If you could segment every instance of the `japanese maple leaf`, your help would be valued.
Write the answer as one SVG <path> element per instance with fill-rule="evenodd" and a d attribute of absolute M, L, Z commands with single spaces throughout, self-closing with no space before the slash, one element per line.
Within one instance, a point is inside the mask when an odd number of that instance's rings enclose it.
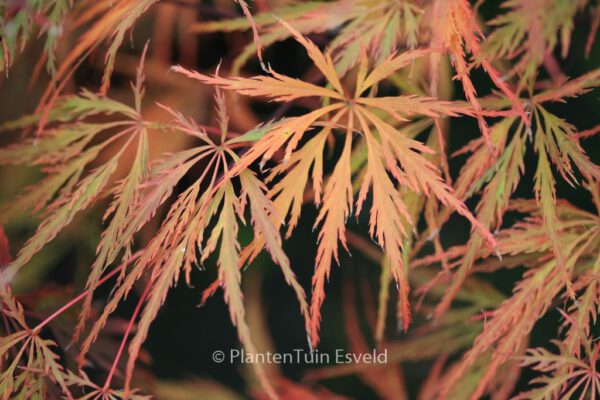
<path fill-rule="evenodd" d="M 460 113 L 473 114 L 472 110 L 462 104 L 411 95 L 402 95 L 390 97 L 373 97 L 370 90 L 417 58 L 431 53 L 431 49 L 420 49 L 392 55 L 370 70 L 366 53 L 362 54 L 358 64 L 354 91 L 348 91 L 337 74 L 330 54 L 321 52 L 318 47 L 285 22 L 280 21 L 306 50 L 310 59 L 327 80 L 326 88 L 283 75 L 269 69 L 269 74 L 250 78 L 209 76 L 177 66 L 172 69 L 205 83 L 253 97 L 262 97 L 278 102 L 286 102 L 308 97 L 324 98 L 323 106 L 300 116 L 283 119 L 273 124 L 269 131 L 250 148 L 231 169 L 231 174 L 238 174 L 259 160 L 263 165 L 281 150 L 284 159 L 272 170 L 270 180 L 277 178 L 270 191 L 276 210 L 272 217 L 280 227 L 287 220 L 289 237 L 298 220 L 308 177 L 312 174 L 312 188 L 316 205 L 320 208 L 314 227 L 320 227 L 315 270 L 312 281 L 311 320 L 308 334 L 312 345 L 318 345 L 319 335 L 320 309 L 325 297 L 324 284 L 330 273 L 332 259 L 339 263 L 338 244 L 346 248 L 345 223 L 356 205 L 355 215 L 359 214 L 368 195 L 373 196 L 370 211 L 370 234 L 385 251 L 390 260 L 392 273 L 400 292 L 400 313 L 404 329 L 408 328 L 410 320 L 409 290 L 402 258 L 402 247 L 407 231 L 414 224 L 402 200 L 398 185 L 428 196 L 432 195 L 444 204 L 449 205 L 471 222 L 473 227 L 494 248 L 495 242 L 491 234 L 477 221 L 464 204 L 453 195 L 451 187 L 444 182 L 435 166 L 423 154 L 434 153 L 428 146 L 401 133 L 395 125 L 408 121 L 408 117 L 418 115 L 429 117 L 456 116 Z M 323 156 L 327 139 L 341 127 L 344 132 L 342 152 L 323 189 Z M 350 159 L 357 144 L 366 145 L 367 159 L 364 174 L 354 178 Z M 263 248 L 264 242 L 258 237 L 245 249 L 247 259 L 251 259 Z M 356 202 L 352 183 L 357 183 L 360 188 Z"/>

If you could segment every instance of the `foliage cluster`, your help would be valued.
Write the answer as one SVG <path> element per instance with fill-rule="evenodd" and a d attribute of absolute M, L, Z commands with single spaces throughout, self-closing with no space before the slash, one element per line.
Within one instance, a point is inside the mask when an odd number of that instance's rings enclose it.
<path fill-rule="evenodd" d="M 428 360 L 430 368 L 418 398 L 582 399 L 600 396 L 599 343 L 593 338 L 600 305 L 600 168 L 591 151 L 600 128 L 565 120 L 556 104 L 576 101 L 600 86 L 600 68 L 588 61 L 600 23 L 600 4 L 593 0 L 504 0 L 487 20 L 479 11 L 492 1 L 442 0 L 222 1 L 222 8 L 189 0 L 175 6 L 152 0 L 6 0 L 0 3 L 0 69 L 5 75 L 0 87 L 8 85 L 26 53 L 42 45 L 33 76 L 46 84 L 33 113 L 15 117 L 1 125 L 0 164 L 8 171 L 36 170 L 36 180 L 10 198 L 0 212 L 0 222 L 10 234 L 0 234 L 0 397 L 5 398 L 143 399 L 153 390 L 140 383 L 137 365 L 150 329 L 173 286 L 181 280 L 192 287 L 196 268 L 216 272 L 216 279 L 202 293 L 202 302 L 220 290 L 245 352 L 256 353 L 262 347 L 249 323 L 242 278 L 264 251 L 295 295 L 311 350 L 328 334 L 320 329 L 328 282 L 351 249 L 369 260 L 380 276 L 375 301 L 364 295 L 369 331 L 361 329 L 353 289 L 344 291 L 346 329 L 350 348 L 358 352 L 373 344 L 395 355 L 383 372 L 360 364 L 311 370 L 310 380 L 356 373 L 381 398 L 407 398 L 399 364 Z M 49 287 L 20 289 L 18 283 L 50 244 L 72 230 L 83 232 L 85 224 L 99 227 L 94 258 L 84 271 L 85 286 L 53 312 L 38 311 L 35 293 Z M 159 29 L 193 32 L 194 42 L 179 41 L 184 66 L 166 66 L 173 60 L 151 41 L 138 52 L 129 101 L 113 95 L 120 59 L 128 59 L 123 43 L 137 21 L 148 15 L 156 15 L 155 24 Z M 178 91 L 211 90 L 212 115 L 205 124 L 187 114 L 181 103 L 145 95 L 159 75 L 179 81 Z M 281 372 L 256 363 L 257 398 L 334 398 L 333 394 L 283 378 Z M 214 34 L 248 39 L 235 56 L 203 73 L 185 46 Z M 272 66 L 271 49 L 281 42 L 298 44 L 311 67 L 301 78 L 284 74 Z M 308 246 L 317 241 L 311 287 L 297 277 L 299 267 L 286 250 L 288 243 Z M 537 348 L 531 332 L 557 308 L 562 322 L 553 325 L 552 344 Z M 103 337 L 119 319 L 117 309 L 132 295 L 136 302 L 115 343 L 103 344 Z M 89 88 L 79 88 L 77 73 L 103 56 L 102 76 Z M 463 243 L 443 239 L 458 214 L 472 230 Z M 37 224 L 25 243 L 11 237 L 24 218 Z M 584 64 L 581 74 L 568 78 L 563 69 L 566 59 Z M 581 207 L 561 196 L 565 183 L 584 200 Z M 495 280 L 517 273 L 511 292 L 503 292 Z M 59 321 L 67 324 L 70 346 L 62 345 Z M 169 152 L 161 146 L 175 136 L 186 138 Z M 297 231 L 310 215 L 314 236 Z M 574 39 L 578 23 L 586 29 L 585 39 Z M 238 114 L 249 113 L 254 124 L 240 123 Z M 392 314 L 403 334 L 391 333 Z M 274 111 L 271 115 L 251 108 L 255 103 Z M 195 20 L 192 10 L 217 18 Z M 528 389 L 516 390 L 523 371 Z M 108 359 L 101 352 L 103 345 L 113 350 Z M 67 316 L 79 306 L 76 320 Z"/>

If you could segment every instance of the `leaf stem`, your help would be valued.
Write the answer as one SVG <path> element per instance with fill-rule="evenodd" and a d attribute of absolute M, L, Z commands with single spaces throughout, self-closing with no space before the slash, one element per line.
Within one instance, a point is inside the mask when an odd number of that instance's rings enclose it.
<path fill-rule="evenodd" d="M 67 303 L 53 313 L 31 330 L 32 332 L 39 333 L 41 329 L 59 315 L 83 299 L 87 295 L 91 288 L 84 291 Z M 101 285 L 114 276 L 133 260 L 137 258 L 141 255 L 141 252 L 138 252 L 131 257 L 128 261 L 120 265 L 107 274 L 101 279 L 99 281 L 97 286 Z"/>
<path fill-rule="evenodd" d="M 135 309 L 130 319 L 122 340 L 116 356 L 110 370 L 105 382 L 103 389 L 105 391 L 109 390 L 111 381 L 114 374 L 128 338 L 133 328 L 136 318 L 140 311 L 145 299 L 150 291 L 152 287 L 153 281 L 150 279 L 139 299 Z"/>

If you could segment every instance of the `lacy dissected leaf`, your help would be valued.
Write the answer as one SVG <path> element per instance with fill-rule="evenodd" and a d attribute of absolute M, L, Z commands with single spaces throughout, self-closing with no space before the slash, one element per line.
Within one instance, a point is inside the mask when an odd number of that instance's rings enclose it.
<path fill-rule="evenodd" d="M 469 76 L 471 67 L 466 58 L 466 51 L 470 52 L 476 59 L 481 53 L 481 39 L 483 35 L 468 0 L 436 0 L 433 5 L 432 16 L 434 22 L 432 24 L 431 45 L 434 48 L 444 47 L 450 55 L 452 63 L 457 73 L 456 77 L 461 80 L 463 90 L 467 99 L 476 111 L 481 112 L 483 108 L 477 96 L 476 90 Z M 497 88 L 501 90 L 515 110 L 528 122 L 528 119 L 521 102 L 502 77 L 500 73 L 491 63 L 489 59 L 482 57 L 479 62 Z M 489 146 L 491 146 L 488 124 L 480 113 L 477 117 L 480 129 Z M 434 82 L 432 82 L 432 87 L 437 88 L 439 56 L 435 55 L 430 59 Z"/>
<path fill-rule="evenodd" d="M 163 106 L 174 118 L 171 128 L 191 136 L 201 142 L 196 147 L 166 156 L 154 163 L 135 195 L 135 201 L 129 213 L 128 223 L 117 236 L 129 238 L 155 214 L 158 208 L 174 191 L 176 185 L 195 166 L 203 165 L 201 175 L 180 194 L 169 208 L 159 230 L 129 271 L 123 277 L 83 343 L 79 361 L 81 365 L 87 353 L 111 314 L 130 291 L 135 283 L 145 274 L 150 275 L 147 293 L 139 299 L 143 306 L 135 335 L 130 343 L 125 390 L 129 388 L 136 360 L 150 327 L 173 284 L 178 281 L 180 272 L 184 270 L 188 284 L 192 268 L 216 253 L 219 272 L 218 284 L 223 288 L 233 324 L 237 327 L 241 342 L 249 353 L 256 353 L 244 315 L 244 306 L 240 283 L 240 247 L 238 239 L 238 220 L 244 221 L 244 210 L 249 209 L 254 235 L 261 238 L 273 260 L 280 266 L 288 283 L 293 287 L 300 303 L 302 313 L 308 322 L 308 310 L 303 289 L 297 281 L 283 250 L 278 228 L 273 222 L 276 210 L 267 195 L 265 186 L 248 170 L 239 174 L 241 193 L 236 195 L 233 183 L 229 181 L 217 188 L 217 178 L 228 174 L 229 164 L 239 158 L 234 150 L 236 146 L 260 138 L 263 126 L 244 135 L 228 139 L 227 117 L 222 94 L 217 90 L 216 101 L 220 124 L 220 141 L 214 140 L 193 121 Z M 256 371 L 265 390 L 274 398 L 275 393 L 267 380 L 261 366 L 256 364 Z M 109 250 L 113 254 L 126 244 L 117 238 Z M 106 257 L 99 253 L 98 260 Z"/>
<path fill-rule="evenodd" d="M 556 225 L 556 200 L 554 170 L 558 171 L 565 180 L 573 185 L 577 183 L 575 167 L 586 180 L 597 182 L 599 169 L 590 159 L 577 140 L 576 130 L 572 125 L 548 112 L 541 104 L 536 104 L 533 113 L 534 133 L 521 121 L 517 126 L 515 118 L 506 118 L 493 126 L 490 132 L 493 149 L 502 149 L 502 156 L 495 160 L 493 152 L 479 140 L 475 140 L 459 151 L 473 153 L 461 171 L 455 186 L 458 198 L 465 199 L 482 190 L 482 196 L 479 202 L 477 216 L 486 228 L 491 230 L 501 227 L 503 216 L 510 204 L 510 198 L 520 181 L 520 177 L 524 171 L 523 157 L 526 151 L 526 137 L 533 138 L 533 148 L 537 156 L 534 192 L 542 210 L 549 238 L 553 244 L 558 262 L 557 267 L 563 271 L 563 276 L 566 282 L 570 280 L 565 271 L 563 251 L 559 242 L 559 232 Z M 457 270 L 453 275 L 453 284 L 435 312 L 438 317 L 447 310 L 455 292 L 478 256 L 479 250 L 482 244 L 480 238 L 472 237 L 468 244 L 468 249 Z M 570 89 L 561 92 L 561 96 L 569 96 L 586 89 L 595 79 L 593 74 L 569 83 Z M 539 99 L 546 102 L 551 98 L 541 93 Z M 442 211 L 440 219 L 445 220 L 449 213 Z M 569 291 L 572 296 L 571 283 L 567 283 Z"/>
<path fill-rule="evenodd" d="M 546 111 L 542 106 L 538 106 L 535 112 L 535 116 L 537 128 L 535 135 L 535 147 L 538 153 L 538 163 L 535 178 L 535 194 L 541 209 L 548 235 L 553 245 L 554 251 L 558 266 L 563 272 L 570 295 L 574 298 L 574 294 L 571 284 L 570 279 L 565 270 L 565 255 L 559 240 L 559 231 L 557 226 L 555 181 L 550 168 L 551 164 L 555 166 L 565 180 L 573 185 L 576 181 L 572 165 L 574 163 L 583 176 L 595 183 L 600 179 L 600 168 L 591 162 L 574 137 L 575 130 L 573 126 Z"/>
<path fill-rule="evenodd" d="M 600 347 L 592 338 L 585 336 L 581 326 L 574 320 L 562 313 L 567 317 L 567 321 L 578 334 L 580 347 L 575 354 L 570 351 L 565 343 L 559 340 L 554 340 L 553 344 L 558 347 L 559 353 L 554 353 L 544 348 L 536 348 L 528 349 L 526 354 L 522 358 L 522 366 L 530 368 L 543 374 L 531 380 L 532 389 L 518 394 L 515 399 L 550 399 L 559 397 L 564 399 L 573 398 L 597 398 L 600 394 L 600 376 L 597 371 L 598 356 Z"/>
<path fill-rule="evenodd" d="M 34 210 L 43 210 L 44 218 L 33 236 L 23 247 L 9 267 L 3 271 L 3 282 L 9 282 L 13 275 L 62 230 L 71 223 L 76 214 L 86 209 L 107 192 L 114 197 L 104 218 L 112 217 L 98 248 L 98 258 L 92 268 L 88 281 L 87 299 L 82 313 L 81 324 L 86 320 L 93 292 L 98 284 L 106 266 L 114 261 L 122 247 L 129 241 L 122 238 L 125 224 L 136 202 L 137 187 L 146 173 L 148 153 L 147 124 L 141 117 L 141 100 L 143 89 L 143 78 L 141 65 L 134 89 L 136 109 L 117 102 L 85 91 L 80 96 L 71 96 L 58 100 L 48 116 L 48 130 L 37 136 L 3 150 L 0 159 L 4 164 L 22 164 L 39 165 L 46 176 L 40 184 L 27 191 L 21 198 L 22 203 L 11 211 L 30 206 Z M 25 348 L 29 348 L 28 362 L 30 366 L 20 380 L 12 383 L 27 399 L 35 393 L 45 393 L 46 375 L 68 393 L 62 365 L 49 349 L 54 344 L 38 337 L 36 330 Z M 113 190 L 107 188 L 118 166 L 123 154 L 130 144 L 137 142 L 136 158 L 124 180 L 117 183 Z M 6 124 L 5 129 L 27 128 L 38 122 L 40 116 L 34 115 Z M 92 122 L 91 118 L 100 116 L 107 118 L 104 122 Z M 108 156 L 100 163 L 100 154 Z M 2 391 L 10 395 L 12 391 Z"/>
<path fill-rule="evenodd" d="M 103 273 L 105 265 L 112 262 L 121 248 L 122 221 L 128 217 L 135 199 L 135 188 L 145 174 L 148 150 L 147 135 L 147 123 L 142 120 L 139 104 L 137 109 L 88 92 L 84 92 L 78 96 L 69 96 L 55 103 L 56 108 L 48 114 L 49 129 L 42 134 L 2 150 L 0 156 L 0 164 L 28 164 L 39 165 L 46 175 L 39 184 L 26 191 L 12 211 L 29 206 L 34 210 L 43 210 L 45 217 L 35 233 L 23 247 L 10 267 L 4 273 L 8 280 L 64 228 L 69 225 L 77 213 L 88 208 L 106 190 L 112 176 L 116 170 L 122 155 L 130 144 L 137 141 L 137 156 L 126 179 L 109 192 L 115 197 L 106 215 L 113 215 L 113 222 L 109 225 L 99 246 L 99 262 L 94 266 L 90 281 L 90 287 L 94 287 L 97 280 Z M 7 130 L 31 126 L 39 120 L 39 116 L 29 116 L 5 125 Z M 104 114 L 112 119 L 107 122 L 86 122 L 87 118 Z M 135 89 L 137 99 L 141 98 L 143 79 L 140 71 Z M 100 153 L 109 155 L 104 163 L 95 165 Z M 116 151 L 109 152 L 108 147 L 116 144 L 120 145 Z"/>
<path fill-rule="evenodd" d="M 480 357 L 493 346 L 494 350 L 492 357 L 485 367 L 485 371 L 471 395 L 471 398 L 479 398 L 484 394 L 491 380 L 500 366 L 508 361 L 526 342 L 528 336 L 537 320 L 545 314 L 566 285 L 563 272 L 558 266 L 555 258 L 545 259 L 535 252 L 554 253 L 540 210 L 532 207 L 530 201 L 521 205 L 524 211 L 527 209 L 534 214 L 533 218 L 500 232 L 498 239 L 499 250 L 503 255 L 530 254 L 528 262 L 531 266 L 518 284 L 512 296 L 488 315 L 483 331 L 475 340 L 473 346 L 465 355 L 457 368 L 449 373 L 445 382 L 444 394 L 448 392 L 476 361 Z M 565 270 L 571 275 L 579 265 L 587 265 L 589 256 L 597 257 L 599 241 L 598 230 L 593 228 L 596 216 L 586 212 L 581 212 L 570 205 L 559 205 L 557 211 L 562 231 L 561 238 L 561 245 L 565 251 Z"/>
<path fill-rule="evenodd" d="M 48 393 L 57 391 L 69 399 L 73 398 L 66 380 L 67 374 L 55 350 L 57 346 L 55 342 L 39 337 L 39 327 L 31 329 L 27 324 L 23 307 L 15 298 L 9 288 L 4 285 L 0 288 L 0 307 L 7 327 L 10 319 L 14 332 L 7 328 L 5 336 L 0 337 L 0 399 L 11 399 L 48 398 Z"/>
<path fill-rule="evenodd" d="M 482 56 L 494 59 L 514 59 L 518 60 L 512 69 L 511 74 L 518 74 L 521 84 L 531 87 L 536 77 L 537 71 L 546 56 L 552 52 L 560 41 L 561 47 L 561 52 L 563 59 L 568 54 L 570 46 L 571 36 L 574 26 L 574 17 L 576 13 L 583 10 L 590 0 L 508 0 L 503 2 L 501 8 L 507 11 L 487 23 L 494 27 L 485 44 Z"/>
<path fill-rule="evenodd" d="M 250 78 L 226 78 L 218 76 L 209 76 L 177 67 L 173 69 L 197 80 L 254 97 L 264 97 L 277 101 L 288 101 L 304 97 L 313 97 L 329 99 L 322 107 L 303 115 L 279 121 L 241 157 L 232 170 L 232 174 L 243 170 L 258 160 L 263 164 L 272 158 L 277 151 L 283 151 L 284 163 L 275 167 L 271 179 L 281 174 L 283 183 L 286 177 L 295 176 L 295 185 L 276 184 L 273 189 L 274 203 L 281 219 L 290 214 L 290 225 L 295 225 L 300 212 L 300 201 L 312 166 L 314 199 L 320 208 L 315 226 L 320 226 L 311 308 L 311 324 L 310 337 L 313 345 L 317 344 L 321 305 L 324 298 L 324 285 L 330 271 L 332 259 L 338 261 L 338 242 L 345 246 L 345 222 L 353 210 L 352 174 L 350 160 L 356 130 L 362 133 L 368 150 L 368 167 L 357 203 L 357 214 L 368 193 L 372 193 L 374 201 L 371 211 L 370 232 L 392 258 L 392 271 L 401 291 L 404 326 L 408 326 L 410 319 L 407 295 L 408 289 L 402 264 L 401 249 L 405 233 L 403 225 L 407 215 L 394 181 L 416 192 L 434 196 L 468 218 L 476 229 L 493 246 L 494 240 L 462 203 L 455 198 L 450 187 L 444 183 L 435 166 L 422 155 L 433 151 L 418 141 L 403 137 L 394 126 L 377 115 L 376 110 L 386 113 L 393 121 L 402 122 L 415 115 L 434 117 L 470 112 L 463 105 L 417 96 L 374 97 L 362 96 L 365 92 L 410 63 L 417 57 L 429 54 L 429 50 L 416 50 L 390 56 L 369 71 L 366 55 L 360 60 L 353 96 L 343 87 L 329 53 L 322 53 L 316 46 L 283 20 L 283 25 L 306 50 L 310 58 L 329 83 L 331 89 L 293 79 L 270 70 L 270 75 Z M 322 152 L 326 137 L 332 134 L 338 121 L 343 121 L 343 150 L 321 194 L 323 169 Z M 323 120 L 325 126 L 316 134 L 307 133 Z M 305 136 L 310 138 L 304 146 L 298 147 Z"/>
<path fill-rule="evenodd" d="M 107 266 L 113 263 L 124 247 L 126 251 L 122 258 L 127 261 L 131 256 L 131 246 L 132 236 L 131 231 L 126 232 L 127 221 L 132 217 L 139 198 L 139 185 L 147 178 L 149 167 L 149 144 L 147 128 L 142 122 L 137 129 L 137 146 L 132 164 L 128 173 L 112 190 L 113 200 L 104 214 L 104 220 L 111 218 L 107 228 L 103 231 L 101 239 L 96 251 L 96 258 L 92 267 L 86 283 L 88 294 L 83 304 L 79 319 L 79 324 L 75 330 L 74 341 L 76 341 L 84 328 L 90 312 L 94 290 L 105 271 Z M 141 118 L 141 104 L 144 91 L 144 81 L 143 68 L 146 48 L 142 56 L 142 60 L 138 68 L 136 81 L 134 86 L 135 114 L 136 118 Z"/>

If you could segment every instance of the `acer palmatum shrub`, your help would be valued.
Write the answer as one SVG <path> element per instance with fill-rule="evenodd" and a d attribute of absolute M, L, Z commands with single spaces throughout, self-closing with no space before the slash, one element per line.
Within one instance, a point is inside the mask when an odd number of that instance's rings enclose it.
<path fill-rule="evenodd" d="M 600 191 L 598 93 L 600 70 L 596 39 L 600 22 L 600 4 L 593 0 L 388 0 L 286 1 L 6 0 L 0 3 L 1 172 L 3 195 L 0 238 L 0 394 L 3 399 L 58 398 L 78 399 L 207 398 L 329 398 L 508 399 L 593 399 L 600 394 L 596 321 L 600 304 Z M 195 313 L 208 315 L 199 327 L 184 311 L 189 305 L 207 304 Z M 238 343 L 231 343 L 223 312 L 235 328 Z M 165 350 L 179 361 L 169 368 Z M 228 365 L 230 375 L 214 373 Z M 165 302 L 175 290 L 178 300 Z"/>

